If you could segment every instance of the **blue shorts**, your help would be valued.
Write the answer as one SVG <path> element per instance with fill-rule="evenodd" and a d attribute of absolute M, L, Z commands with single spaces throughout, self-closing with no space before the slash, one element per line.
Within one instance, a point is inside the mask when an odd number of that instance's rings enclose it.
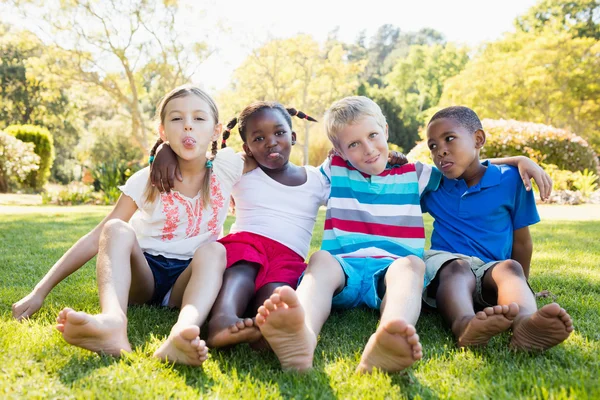
<path fill-rule="evenodd" d="M 380 309 L 382 299 L 385 293 L 385 286 L 381 284 L 382 292 L 378 290 L 381 280 L 384 278 L 388 268 L 396 259 L 390 258 L 344 258 L 337 256 L 333 256 L 340 264 L 344 272 L 346 279 L 346 283 L 342 291 L 333 297 L 332 307 L 337 308 L 353 308 L 365 305 L 370 308 L 378 310 Z"/>
<path fill-rule="evenodd" d="M 154 292 L 149 304 L 157 305 L 161 305 L 163 300 L 178 278 L 181 274 L 189 265 L 192 259 L 182 260 L 169 258 L 159 255 L 155 256 L 144 252 L 144 255 L 152 272 L 154 279 Z"/>

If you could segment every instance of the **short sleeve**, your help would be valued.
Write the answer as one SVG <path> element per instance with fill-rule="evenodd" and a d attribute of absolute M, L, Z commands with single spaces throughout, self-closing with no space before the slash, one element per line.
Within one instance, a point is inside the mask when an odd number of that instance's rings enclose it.
<path fill-rule="evenodd" d="M 319 200 L 320 205 L 325 205 L 330 195 L 331 186 L 329 181 L 327 177 L 321 171 L 321 167 L 305 166 L 307 173 L 312 175 L 318 182 L 318 192 L 314 194 L 316 194 Z"/>
<path fill-rule="evenodd" d="M 128 196 L 133 199 L 137 206 L 141 209 L 143 204 L 143 195 L 146 189 L 149 179 L 150 171 L 150 167 L 145 167 L 135 173 L 128 179 L 124 185 L 118 186 L 122 193 Z"/>
<path fill-rule="evenodd" d="M 330 185 L 331 179 L 331 157 L 329 157 L 320 165 L 319 169 L 322 175 L 325 179 L 328 185 Z"/>
<path fill-rule="evenodd" d="M 419 195 L 422 196 L 428 192 L 437 190 L 440 184 L 442 178 L 442 174 L 438 169 L 433 166 L 419 162 L 415 162 L 415 166 L 417 174 L 419 189 Z"/>
<path fill-rule="evenodd" d="M 511 214 L 513 225 L 513 230 L 517 230 L 536 223 L 540 221 L 539 213 L 538 214 L 533 191 L 527 191 L 522 181 L 519 176 L 518 172 L 514 171 L 519 179 L 515 179 L 516 189 L 514 206 L 511 212 Z"/>
<path fill-rule="evenodd" d="M 232 186 L 240 180 L 243 172 L 244 163 L 241 157 L 231 148 L 228 147 L 219 151 L 218 151 L 213 162 L 215 173 L 222 179 Z"/>

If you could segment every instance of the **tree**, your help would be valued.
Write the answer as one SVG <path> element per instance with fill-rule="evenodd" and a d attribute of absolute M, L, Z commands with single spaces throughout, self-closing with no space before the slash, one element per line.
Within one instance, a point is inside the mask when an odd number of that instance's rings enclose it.
<path fill-rule="evenodd" d="M 404 58 L 408 55 L 410 47 L 416 45 L 428 45 L 441 44 L 445 43 L 443 35 L 435 30 L 428 28 L 424 28 L 416 32 L 401 32 L 400 28 L 394 26 L 389 24 L 385 24 L 380 27 L 370 39 L 368 46 L 366 43 L 366 35 L 364 31 L 360 33 L 355 43 L 345 45 L 350 60 L 366 60 L 367 64 L 361 76 L 361 81 L 368 83 L 370 85 L 384 86 L 383 77 L 389 73 L 397 61 Z"/>
<path fill-rule="evenodd" d="M 73 177 L 69 167 L 74 159 L 74 149 L 80 135 L 81 105 L 67 83 L 58 77 L 49 72 L 46 66 L 53 63 L 60 58 L 60 51 L 52 46 L 47 46 L 35 35 L 28 31 L 19 31 L 7 26 L 0 26 L 1 37 L 0 43 L 0 129 L 13 124 L 25 125 L 30 124 L 46 127 L 54 137 L 57 156 L 52 168 L 52 178 L 66 183 Z"/>
<path fill-rule="evenodd" d="M 272 40 L 263 46 L 253 51 L 240 67 L 235 71 L 231 90 L 221 95 L 220 105 L 231 115 L 235 115 L 252 102 L 258 100 L 272 100 L 301 110 L 318 119 L 333 101 L 353 93 L 359 85 L 358 76 L 364 67 L 364 61 L 351 62 L 346 59 L 347 53 L 341 44 L 332 44 L 322 47 L 309 35 L 299 35 L 291 38 Z M 299 136 L 303 151 L 303 162 L 308 165 L 310 132 L 315 124 L 303 121 L 304 134 Z"/>
<path fill-rule="evenodd" d="M 539 32 L 549 29 L 556 33 L 568 32 L 574 37 L 589 37 L 600 41 L 600 1 L 596 0 L 541 0 L 524 15 L 516 19 L 515 24 L 519 30 L 530 33 Z"/>
<path fill-rule="evenodd" d="M 474 108 L 482 117 L 512 119 L 541 123 L 572 131 L 592 142 L 596 151 L 600 150 L 600 82 L 597 77 L 600 69 L 600 41 L 587 37 L 572 37 L 567 31 L 560 34 L 548 29 L 537 33 L 517 32 L 495 43 L 488 44 L 474 60 L 469 63 L 463 72 L 446 82 L 440 105 L 464 104 Z"/>
<path fill-rule="evenodd" d="M 458 48 L 452 44 L 441 45 L 436 44 L 432 45 L 413 45 L 410 49 L 407 56 L 396 63 L 391 72 L 384 77 L 383 82 L 385 86 L 381 89 L 371 88 L 367 90 L 368 95 L 378 99 L 379 106 L 385 107 L 389 115 L 386 115 L 388 122 L 396 120 L 394 133 L 390 128 L 390 141 L 402 147 L 405 151 L 409 151 L 415 144 L 419 137 L 418 130 L 425 122 L 424 118 L 428 109 L 437 106 L 440 99 L 445 82 L 462 71 L 469 60 L 466 48 Z M 396 114 L 394 118 L 390 116 Z"/>
<path fill-rule="evenodd" d="M 132 137 L 144 149 L 148 149 L 148 114 L 152 114 L 159 95 L 180 84 L 188 82 L 198 65 L 207 56 L 207 47 L 202 41 L 184 45 L 178 29 L 180 18 L 177 1 L 149 2 L 145 0 L 134 0 L 104 3 L 90 0 L 73 0 L 56 2 L 26 1 L 14 1 L 16 9 L 21 10 L 26 16 L 34 14 L 33 10 L 43 11 L 51 40 L 70 55 L 69 64 L 62 76 L 75 84 L 93 85 L 108 95 L 120 108 L 120 112 L 129 116 Z"/>

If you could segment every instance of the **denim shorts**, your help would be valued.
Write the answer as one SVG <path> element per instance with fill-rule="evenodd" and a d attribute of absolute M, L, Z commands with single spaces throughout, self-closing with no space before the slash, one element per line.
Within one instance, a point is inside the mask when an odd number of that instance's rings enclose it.
<path fill-rule="evenodd" d="M 340 264 L 344 272 L 346 279 L 345 287 L 338 294 L 333 297 L 332 307 L 344 309 L 349 308 L 353 308 L 365 305 L 370 308 L 379 310 L 385 291 L 385 286 L 380 284 L 381 280 L 384 279 L 388 268 L 395 260 L 394 258 L 373 258 L 369 257 L 357 258 L 345 258 L 338 256 L 333 256 Z M 380 286 L 383 290 L 379 291 Z"/>
<path fill-rule="evenodd" d="M 144 252 L 144 255 L 152 272 L 154 279 L 154 292 L 149 304 L 158 305 L 162 305 L 163 300 L 181 274 L 189 265 L 192 259 L 182 260 L 169 258 L 159 255 L 152 255 Z"/>

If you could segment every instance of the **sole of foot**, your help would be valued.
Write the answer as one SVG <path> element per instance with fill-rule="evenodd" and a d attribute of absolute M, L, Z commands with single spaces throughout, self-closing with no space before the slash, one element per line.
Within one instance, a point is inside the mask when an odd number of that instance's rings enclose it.
<path fill-rule="evenodd" d="M 199 338 L 200 330 L 198 326 L 174 327 L 171 331 L 170 335 L 154 354 L 154 356 L 166 362 L 196 366 L 201 365 L 208 357 L 208 349 L 204 341 Z"/>
<path fill-rule="evenodd" d="M 513 335 L 510 345 L 513 349 L 528 351 L 538 351 L 548 349 L 566 340 L 574 329 L 572 319 L 568 313 L 556 303 L 552 303 L 544 306 L 531 315 L 524 317 L 520 320 L 516 320 L 513 326 Z"/>
<path fill-rule="evenodd" d="M 295 291 L 287 285 L 276 289 L 269 299 L 264 302 L 263 306 L 259 307 L 256 322 L 263 336 L 277 356 L 284 370 L 306 371 L 312 368 L 313 357 L 317 341 L 315 334 L 310 331 L 305 323 L 305 313 Z"/>
<path fill-rule="evenodd" d="M 363 352 L 360 363 L 355 371 L 358 373 L 371 373 L 375 367 L 386 372 L 396 372 L 404 370 L 422 358 L 423 355 L 419 337 L 414 326 L 409 324 L 401 319 L 383 322 L 370 338 Z"/>
<path fill-rule="evenodd" d="M 462 331 L 458 336 L 457 343 L 459 347 L 476 346 L 485 346 L 492 337 L 508 330 L 512 325 L 515 318 L 518 314 L 519 308 L 515 302 L 509 305 L 498 305 L 491 307 L 487 307 L 483 310 L 479 312 L 466 323 Z"/>
<path fill-rule="evenodd" d="M 226 347 L 241 343 L 251 343 L 259 340 L 262 336 L 260 330 L 255 326 L 255 322 L 250 318 L 241 319 L 236 316 L 218 316 L 210 318 L 209 327 L 209 333 L 207 343 L 210 348 Z"/>
<path fill-rule="evenodd" d="M 107 314 L 100 314 L 92 315 L 82 312 L 77 312 L 70 308 L 66 308 L 58 313 L 56 329 L 62 334 L 65 341 L 70 344 L 93 352 L 106 354 L 117 357 L 121 356 L 121 352 L 131 352 L 131 346 L 127 338 L 127 320 L 125 316 L 118 316 Z"/>

